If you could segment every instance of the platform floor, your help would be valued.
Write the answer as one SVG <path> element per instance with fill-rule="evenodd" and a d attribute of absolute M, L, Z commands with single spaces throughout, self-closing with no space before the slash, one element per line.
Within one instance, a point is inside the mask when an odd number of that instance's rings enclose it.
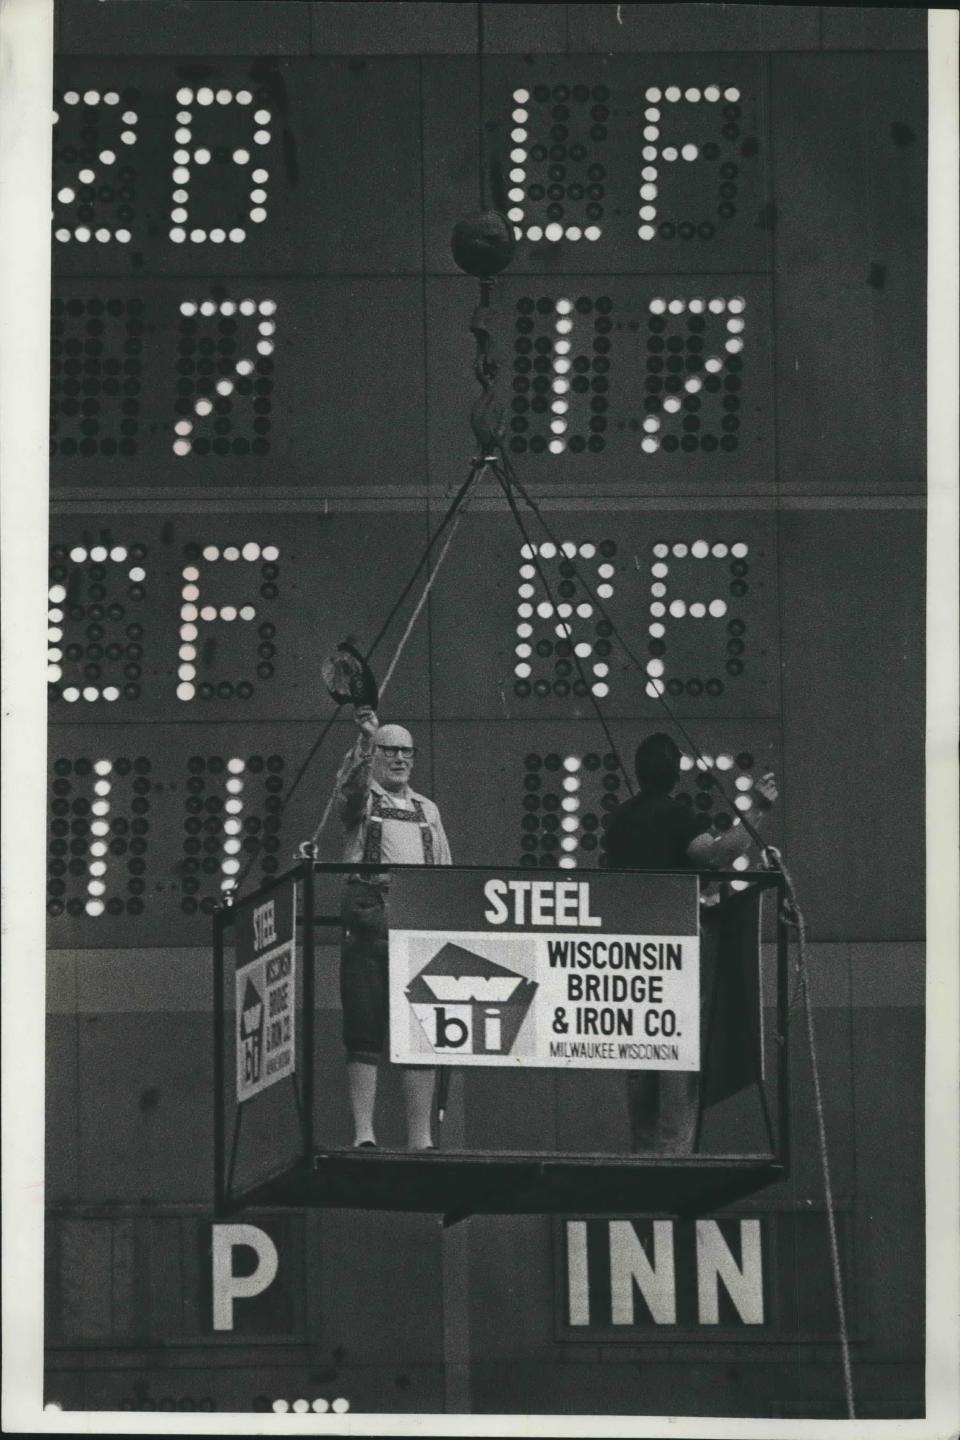
<path fill-rule="evenodd" d="M 770 1155 L 620 1156 L 582 1154 L 445 1151 L 329 1150 L 316 1151 L 311 1167 L 300 1163 L 232 1200 L 229 1211 L 258 1206 L 350 1208 L 438 1213 L 448 1224 L 473 1214 L 627 1214 L 694 1215 L 715 1209 L 787 1178 L 785 1166 Z"/>

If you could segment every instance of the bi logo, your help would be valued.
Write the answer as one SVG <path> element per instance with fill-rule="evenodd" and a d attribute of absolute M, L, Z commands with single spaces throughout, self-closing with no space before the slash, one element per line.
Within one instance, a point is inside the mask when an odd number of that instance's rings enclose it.
<path fill-rule="evenodd" d="M 243 1058 L 243 1079 L 245 1084 L 250 1085 L 256 1084 L 260 1081 L 263 1053 L 264 1027 L 264 1007 L 262 997 L 250 978 L 247 978 L 240 1018 L 240 1035 Z"/>
<path fill-rule="evenodd" d="M 536 982 L 449 941 L 409 983 L 405 993 L 432 1050 L 479 1055 L 509 1055 L 538 987 Z"/>

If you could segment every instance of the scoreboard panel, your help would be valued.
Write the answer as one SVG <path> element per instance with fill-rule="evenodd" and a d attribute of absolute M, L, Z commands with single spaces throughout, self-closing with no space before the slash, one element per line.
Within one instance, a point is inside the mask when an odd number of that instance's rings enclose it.
<path fill-rule="evenodd" d="M 65 55 L 189 55 L 205 62 L 208 56 L 221 54 L 228 45 L 231 55 L 281 55 L 306 53 L 310 47 L 311 31 L 308 0 L 294 0 L 279 7 L 261 0 L 218 0 L 217 26 L 210 26 L 210 13 L 192 6 L 171 7 L 168 0 L 139 0 L 134 12 L 122 0 L 73 0 L 58 13 L 58 50 Z"/>
<path fill-rule="evenodd" d="M 223 60 L 69 58 L 56 66 L 53 112 L 53 236 L 55 268 L 62 275 L 321 275 L 332 272 L 383 274 L 418 271 L 421 261 L 418 63 L 412 58 L 285 60 L 261 57 Z"/>
<path fill-rule="evenodd" d="M 243 879 L 245 891 L 291 867 L 294 847 L 314 832 L 340 763 L 356 736 L 352 724 L 337 724 L 287 808 L 285 802 L 289 785 L 317 736 L 316 724 L 57 726 L 50 731 L 47 908 L 49 942 L 53 948 L 210 945 L 210 918 L 217 903 Z M 323 858 L 340 860 L 343 835 L 334 816 L 324 838 Z"/>
<path fill-rule="evenodd" d="M 320 677 L 320 661 L 350 633 L 364 646 L 371 644 L 406 584 L 428 538 L 425 517 L 417 514 L 368 515 L 322 514 L 77 515 L 54 518 L 49 573 L 48 681 L 52 720 L 101 726 L 105 721 L 300 719 L 322 723 L 333 707 Z M 427 713 L 427 635 L 422 624 L 413 629 L 388 702 L 399 713 Z M 398 614 L 377 655 L 382 666 L 409 619 L 420 590 L 416 587 Z"/>
<path fill-rule="evenodd" d="M 316 725 L 285 723 L 252 725 L 56 726 L 51 732 L 49 762 L 47 912 L 50 945 L 55 948 L 208 945 L 212 910 L 240 882 L 244 891 L 290 867 L 294 848 L 313 832 L 355 731 L 348 722 L 337 724 L 287 807 L 287 793 L 316 736 Z M 437 797 L 457 863 L 591 869 L 601 862 L 604 820 L 629 791 L 600 727 L 583 721 L 532 723 L 427 722 L 408 717 L 420 751 L 413 783 Z M 697 725 L 698 756 L 686 748 L 679 794 L 703 825 L 722 831 L 750 809 L 756 777 L 776 765 L 778 726 L 770 721 L 728 721 Z M 632 782 L 632 755 L 638 739 L 652 727 L 616 723 L 611 732 Z M 333 814 L 321 839 L 321 859 L 340 860 L 343 830 Z"/>
<path fill-rule="evenodd" d="M 926 54 L 775 56 L 771 62 L 771 105 L 782 190 L 777 238 L 778 454 L 784 493 L 923 494 L 926 483 L 926 294 L 924 264 L 926 249 Z M 824 8 L 824 17 L 857 14 Z"/>
<path fill-rule="evenodd" d="M 616 511 L 600 504 L 585 511 L 543 511 L 553 541 L 532 512 L 519 505 L 529 539 L 525 540 L 511 514 L 468 514 L 433 591 L 433 711 L 438 718 L 524 719 L 580 718 L 593 723 L 596 701 L 608 715 L 663 720 L 660 692 L 682 717 L 776 716 L 779 711 L 775 521 L 771 511 Z"/>
<path fill-rule="evenodd" d="M 425 75 L 425 156 L 429 173 L 439 169 L 445 183 L 435 192 L 445 203 L 427 207 L 427 268 L 450 273 L 449 220 L 476 207 L 477 189 L 476 126 L 480 115 L 488 196 L 497 200 L 521 235 L 513 272 L 536 274 L 618 274 L 725 271 L 754 272 L 769 269 L 773 216 L 769 206 L 769 161 L 761 63 L 755 56 L 638 54 L 631 56 L 503 56 L 485 64 L 480 82 L 474 61 L 456 58 Z"/>
<path fill-rule="evenodd" d="M 508 453 L 523 479 L 539 493 L 650 494 L 749 494 L 774 490 L 771 363 L 772 341 L 768 281 L 754 276 L 553 276 L 533 281 L 510 275 L 500 280 L 495 321 L 501 370 L 498 395 L 505 408 Z M 430 368 L 439 395 L 432 409 L 430 440 L 431 474 L 446 476 L 451 455 L 469 454 L 468 416 L 472 397 L 468 340 L 462 327 L 462 283 L 437 279 L 429 287 Z"/>
<path fill-rule="evenodd" d="M 301 486 L 338 491 L 376 485 L 421 486 L 426 462 L 423 434 L 423 336 L 419 281 L 371 276 L 350 281 L 250 279 L 73 280 L 54 278 L 51 371 L 51 484 L 55 490 L 202 490 L 207 487 L 244 489 Z"/>
<path fill-rule="evenodd" d="M 318 820 L 355 729 L 345 713 L 296 783 L 332 708 L 318 662 L 348 632 L 370 643 L 472 459 L 474 281 L 456 271 L 449 245 L 454 221 L 489 204 L 508 213 L 518 250 L 495 290 L 492 323 L 509 460 L 550 523 L 552 539 L 520 500 L 525 539 L 490 480 L 467 512 L 380 712 L 411 727 L 418 750 L 413 783 L 439 803 L 456 861 L 554 873 L 603 866 L 606 822 L 629 792 L 635 743 L 655 729 L 674 733 L 683 751 L 678 797 L 702 829 L 722 833 L 753 810 L 757 777 L 774 768 L 782 793 L 764 835 L 783 847 L 814 943 L 820 1050 L 850 1322 L 868 1365 L 860 1365 L 858 1408 L 898 1416 L 923 1413 L 922 1339 L 922 1283 L 917 1106 L 885 1103 L 922 1073 L 918 982 L 923 928 L 923 634 L 925 12 L 818 7 L 246 4 L 67 0 L 57 6 L 51 221 L 53 263 L 47 915 L 50 935 L 48 1177 L 55 1206 L 48 1239 L 49 1398 L 70 1408 L 196 1408 L 149 1362 L 130 1386 L 81 1349 L 210 1340 L 209 1230 L 175 1215 L 103 1216 L 117 1204 L 192 1206 L 210 1187 L 209 965 L 212 912 L 224 896 L 283 871 Z M 793 1176 L 748 1217 L 714 1226 L 708 1260 L 719 1309 L 697 1310 L 697 1236 L 674 1227 L 679 1326 L 661 1321 L 652 1293 L 615 1287 L 605 1221 L 584 1230 L 588 1323 L 571 1328 L 562 1249 L 529 1216 L 473 1222 L 470 1382 L 475 1409 L 670 1409 L 672 1357 L 625 1385 L 628 1347 L 652 1338 L 697 1345 L 700 1409 L 838 1410 L 836 1376 L 801 1396 L 786 1360 L 750 1371 L 765 1346 L 836 1338 L 825 1229 L 808 1183 L 816 1168 L 816 1115 L 796 1108 Z M 323 1340 L 327 1294 L 344 1296 L 333 1368 L 374 1409 L 443 1407 L 439 1254 L 427 1219 L 331 1211 L 317 1227 L 263 1219 L 282 1259 L 276 1285 L 235 1309 L 236 1333 L 265 1355 L 197 1356 L 218 1378 L 199 1408 L 264 1409 L 293 1390 L 276 1343 Z M 450 1141 L 484 1149 L 625 1151 L 628 1096 L 620 1079 L 532 1072 L 522 1081 L 482 1070 L 453 1082 Z M 333 927 L 319 945 L 316 1050 L 324 1145 L 350 1144 Z M 380 1293 L 384 1274 L 423 1301 L 403 1351 L 350 1295 Z M 752 1095 L 710 1112 L 705 1149 L 764 1146 Z M 246 1141 L 294 1144 L 295 1110 L 267 1105 Z M 613 1316 L 592 1368 L 569 1371 L 571 1338 Z M 403 1143 L 402 1094 L 382 1085 L 377 1137 Z M 287 1283 L 296 1256 L 325 1265 L 325 1288 Z M 381 679 L 421 584 L 373 659 Z M 335 816 L 320 839 L 321 858 L 340 859 L 343 833 Z M 747 1233 L 762 1240 L 751 1298 L 745 1285 Z M 317 909 L 335 910 L 340 876 L 321 882 Z M 796 1054 L 796 1096 L 810 1094 L 809 1057 Z M 626 1265 L 652 1251 L 635 1225 Z M 898 1184 L 886 1184 L 890 1153 L 908 1157 Z M 904 1303 L 869 1312 L 877 1285 Z M 749 1363 L 729 1368 L 731 1338 Z"/>
<path fill-rule="evenodd" d="M 556 869 L 596 868 L 602 861 L 606 817 L 631 794 L 599 723 L 547 721 L 488 725 L 468 722 L 440 724 L 434 730 L 435 793 L 443 799 L 443 817 L 455 861 L 462 864 L 523 866 Z M 699 760 L 678 736 L 683 754 L 679 799 L 699 818 L 703 829 L 727 830 L 741 812 L 750 814 L 754 780 L 771 768 L 779 773 L 779 725 L 767 720 L 698 723 L 695 731 Z M 633 756 L 637 743 L 656 726 L 616 721 L 609 729 L 633 788 Z M 781 819 L 775 811 L 768 837 L 774 842 Z M 484 797 L 481 813 L 469 800 L 479 794 Z"/>
<path fill-rule="evenodd" d="M 911 356 L 922 366 L 923 301 L 902 250 L 922 241 L 923 57 L 721 53 L 454 56 L 74 57 L 58 62 L 54 116 L 51 468 L 54 495 L 82 511 L 52 523 L 48 650 L 51 709 L 51 921 L 59 944 L 171 943 L 207 944 L 208 912 L 239 854 L 259 879 L 310 833 L 351 730 L 342 725 L 285 816 L 275 807 L 331 707 L 319 681 L 319 658 L 349 632 L 368 644 L 421 555 L 431 527 L 470 464 L 474 282 L 453 272 L 450 225 L 484 199 L 505 206 L 519 235 L 517 256 L 496 289 L 492 322 L 509 459 L 531 494 L 563 508 L 545 511 L 557 548 L 524 505 L 525 540 L 489 482 L 463 525 L 388 694 L 387 714 L 427 729 L 417 777 L 461 829 L 461 854 L 539 863 L 590 854 L 599 831 L 538 825 L 506 825 L 513 776 L 554 777 L 546 761 L 581 756 L 591 785 L 605 781 L 606 745 L 514 742 L 524 729 L 595 731 L 595 701 L 618 727 L 670 728 L 657 692 L 709 753 L 700 728 L 741 727 L 746 738 L 719 751 L 734 763 L 782 724 L 780 671 L 807 675 L 803 620 L 780 629 L 781 551 L 792 522 L 764 506 L 783 493 L 908 492 L 923 486 L 923 406 L 901 382 Z M 887 878 L 860 870 L 853 918 L 827 837 L 802 831 L 824 898 L 810 902 L 837 932 L 901 933 Z M 502 789 L 488 806 L 489 781 L 457 767 L 453 735 L 486 725 Z M 784 556 L 805 575 L 799 613 L 808 617 L 824 556 Z M 841 672 L 858 644 L 846 631 L 811 650 Z M 820 765 L 802 721 L 789 749 L 797 776 Z M 886 581 L 858 565 L 861 607 L 878 609 Z M 873 773 L 875 749 L 844 743 L 853 781 Z M 408 601 L 375 661 L 382 668 L 413 608 Z M 637 658 L 620 655 L 611 620 Z M 905 755 L 904 796 L 916 782 Z"/>
<path fill-rule="evenodd" d="M 923 618 L 927 580 L 923 559 L 927 517 L 920 507 L 822 513 L 803 509 L 781 516 L 784 674 L 782 719 L 792 792 L 803 799 L 790 811 L 791 868 L 819 939 L 922 939 L 925 933 L 926 838 L 923 801 L 926 674 L 937 675 L 936 646 L 927 657 Z"/>

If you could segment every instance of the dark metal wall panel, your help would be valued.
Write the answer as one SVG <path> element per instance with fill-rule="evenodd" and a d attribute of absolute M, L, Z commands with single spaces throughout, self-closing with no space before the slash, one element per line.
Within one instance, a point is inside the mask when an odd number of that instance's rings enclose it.
<path fill-rule="evenodd" d="M 237 514 L 228 512 L 167 518 L 155 515 L 73 515 L 53 520 L 50 586 L 60 654 L 51 670 L 51 720 L 102 725 L 105 721 L 292 720 L 321 724 L 335 710 L 320 675 L 320 660 L 351 632 L 364 648 L 370 645 L 405 587 L 426 535 L 421 515 L 366 516 L 313 514 Z M 427 629 L 419 625 L 411 636 L 390 694 L 390 705 L 407 714 L 428 712 Z M 377 658 L 399 639 L 418 597 L 416 590 L 401 608 Z M 367 570 L 372 553 L 382 556 L 376 566 Z"/>
<path fill-rule="evenodd" d="M 925 1002 L 926 947 L 923 942 L 882 944 L 852 944 L 850 950 L 853 1004 L 861 1006 L 886 1006 L 922 1008 Z"/>
<path fill-rule="evenodd" d="M 314 54 L 442 54 L 471 53 L 476 49 L 478 31 L 477 18 L 478 4 L 446 0 L 441 3 L 418 3 L 369 0 L 349 1 L 311 0 L 312 48 Z"/>
<path fill-rule="evenodd" d="M 465 1146 L 487 1152 L 506 1151 L 516 1153 L 556 1152 L 561 1147 L 557 1132 L 556 1081 L 552 1071 L 537 1069 L 522 1075 L 512 1071 L 468 1074 L 464 1079 L 464 1122 Z"/>
<path fill-rule="evenodd" d="M 107 1340 L 111 1332 L 112 1311 L 111 1298 L 112 1227 L 109 1220 L 96 1220 L 86 1223 L 76 1220 L 67 1220 L 59 1230 L 59 1272 L 60 1330 L 65 1339 Z"/>
<path fill-rule="evenodd" d="M 80 1019 L 78 1068 L 80 1177 L 79 1198 L 87 1203 L 195 1201 L 209 1194 L 212 1183 L 212 1062 L 209 1015 L 112 1014 L 104 1016 L 87 1013 Z"/>
<path fill-rule="evenodd" d="M 49 1079 L 48 1202 L 53 1206 L 81 1205 L 207 1203 L 212 1189 L 211 1006 L 165 1005 L 165 984 L 144 980 L 130 1004 L 131 981 L 123 975 L 137 959 L 134 955 L 91 951 L 81 963 L 82 993 L 78 1012 L 49 1021 L 57 1070 Z M 293 1161 L 300 1137 L 290 1086 L 276 1086 L 243 1120 L 237 1152 L 235 1182 L 242 1187 L 263 1174 L 273 1156 L 278 1166 Z M 352 1140 L 339 1007 L 316 1013 L 317 1139 L 320 1144 L 346 1148 Z M 397 1071 L 385 1071 L 378 1103 L 378 1133 L 383 1143 L 402 1149 L 405 1141 L 401 1087 Z M 166 1272 L 145 1251 L 139 1254 L 140 1283 L 154 1310 L 162 1301 Z M 192 951 L 193 964 L 207 991 L 211 988 L 209 947 Z M 319 955 L 336 979 L 339 951 Z M 171 1335 L 183 1333 L 183 1317 L 173 1317 Z M 159 1318 L 151 1334 L 164 1335 Z"/>
<path fill-rule="evenodd" d="M 202 1412 L 268 1414 L 275 1398 L 332 1400 L 343 1395 L 351 1399 L 355 1409 L 370 1413 L 439 1414 L 444 1410 L 444 1373 L 441 1363 L 394 1366 L 367 1366 L 362 1359 L 343 1360 L 322 1353 L 316 1364 L 307 1365 L 301 1345 L 265 1343 L 233 1346 L 212 1365 L 208 1353 L 194 1344 L 182 1347 L 144 1346 L 133 1352 L 120 1346 L 91 1354 L 89 1347 L 52 1352 L 45 1397 L 69 1410 L 150 1412 Z"/>
<path fill-rule="evenodd" d="M 61 29 L 60 49 L 69 54 L 140 56 L 161 54 L 206 56 L 224 54 L 281 55 L 308 54 L 310 46 L 309 0 L 222 0 L 180 0 L 174 5 L 165 0 L 60 0 Z"/>
<path fill-rule="evenodd" d="M 825 50 L 873 51 L 878 50 L 923 50 L 927 48 L 927 11 L 921 8 L 857 6 L 825 6 L 821 8 L 822 22 L 822 45 Z"/>
<path fill-rule="evenodd" d="M 546 1070 L 515 1072 L 477 1067 L 464 1073 L 464 1145 L 483 1152 L 564 1152 L 568 1154 L 629 1155 L 630 1145 L 625 1073 L 579 1071 L 568 1073 Z M 737 1116 L 732 1105 L 720 1116 L 711 1111 L 705 1119 L 702 1147 L 705 1153 L 741 1154 L 756 1153 L 765 1145 L 755 1098 L 751 1096 L 752 1105 L 743 1105 L 744 1116 Z"/>
<path fill-rule="evenodd" d="M 781 556 L 784 764 L 791 796 L 786 825 L 787 851 L 804 903 L 813 939 L 908 940 L 922 938 L 924 923 L 924 753 L 920 739 L 924 729 L 923 567 L 924 516 L 911 511 L 850 511 L 828 514 L 796 512 L 781 515 Z"/>
<path fill-rule="evenodd" d="M 779 56 L 770 61 L 777 175 L 776 296 L 778 447 L 780 485 L 784 493 L 902 493 L 923 491 L 925 471 L 925 171 L 926 81 L 924 56 Z"/>
<path fill-rule="evenodd" d="M 589 684 L 607 716 L 642 717 L 654 725 L 664 720 L 662 704 L 646 687 L 661 684 L 671 708 L 684 717 L 776 716 L 779 710 L 775 533 L 772 515 L 754 512 L 639 512 L 603 510 L 542 512 L 559 551 L 536 517 L 520 504 L 528 542 L 510 514 L 468 514 L 432 595 L 433 712 L 436 719 L 516 719 L 577 718 L 596 723 L 591 695 L 580 693 Z M 635 658 L 631 660 L 609 628 L 612 622 Z M 532 544 L 546 549 L 535 558 L 523 550 Z M 590 647 L 582 658 L 569 652 L 575 646 Z M 554 610 L 546 619 L 538 610 L 540 605 Z"/>
<path fill-rule="evenodd" d="M 51 484 L 59 491 L 169 490 L 226 487 L 269 493 L 270 487 L 306 486 L 331 492 L 369 486 L 420 486 L 425 473 L 423 335 L 418 282 L 412 279 L 360 278 L 344 281 L 230 280 L 87 281 L 74 278 L 55 284 Z"/>
<path fill-rule="evenodd" d="M 549 1362 L 499 1360 L 477 1364 L 472 1375 L 475 1411 L 488 1414 L 525 1408 L 532 1412 L 587 1416 L 614 1409 L 617 1414 L 672 1414 L 682 1402 L 684 1415 L 756 1416 L 763 1412 L 781 1382 L 779 1367 L 748 1367 L 749 1382 L 742 1369 L 731 1361 L 725 1368 L 691 1363 L 689 1357 L 650 1366 L 645 1351 L 608 1359 L 601 1365 L 566 1363 L 559 1358 Z"/>
<path fill-rule="evenodd" d="M 503 1217 L 475 1216 L 469 1221 L 470 1327 L 471 1345 L 475 1366 L 486 1361 L 542 1358 L 552 1347 L 553 1314 L 552 1291 L 561 1282 L 554 1263 L 551 1221 L 546 1217 L 517 1216 Z"/>
<path fill-rule="evenodd" d="M 159 1337 L 185 1333 L 191 1307 L 185 1304 L 183 1254 L 184 1220 L 180 1215 L 168 1215 L 145 1217 L 140 1243 L 143 1260 L 142 1293 L 144 1297 L 144 1323 L 149 1334 Z M 200 1297 L 195 1295 L 191 1297 L 195 1308 Z"/>
<path fill-rule="evenodd" d="M 508 425 L 507 452 L 522 481 L 538 494 L 607 495 L 729 495 L 770 493 L 774 488 L 769 296 L 767 280 L 756 276 L 685 277 L 557 276 L 503 279 L 498 300 L 498 342 L 505 372 L 502 393 Z M 473 396 L 466 365 L 468 350 L 466 323 L 471 291 L 459 280 L 428 281 L 429 370 L 434 398 L 430 419 L 430 467 L 433 480 L 450 477 L 450 457 L 470 454 L 468 418 Z M 564 336 L 572 347 L 566 355 L 553 355 L 553 343 Z M 553 408 L 557 399 L 569 407 L 559 415 Z"/>
<path fill-rule="evenodd" d="M 680 5 L 632 4 L 615 5 L 568 4 L 570 52 L 731 51 L 817 49 L 819 42 L 819 7 L 803 6 L 687 4 Z"/>
<path fill-rule="evenodd" d="M 441 1361 L 443 1354 L 443 1323 L 440 1231 L 437 1216 L 326 1211 L 320 1220 L 323 1251 L 324 1288 L 328 1298 L 325 1332 L 329 1348 L 342 1350 L 345 1358 L 363 1356 L 364 1364 L 397 1367 Z"/>
<path fill-rule="evenodd" d="M 78 1019 L 75 1013 L 48 1013 L 46 1019 L 45 1056 L 46 1090 L 48 1101 L 44 1132 L 45 1152 L 45 1167 L 44 1180 L 47 1204 L 78 1199 L 79 1136 L 76 1085 L 76 1072 L 78 1060 Z"/>
<path fill-rule="evenodd" d="M 481 126 L 481 68 L 473 57 L 453 56 L 440 60 L 428 56 L 421 61 L 424 186 L 423 234 L 425 273 L 458 274 L 450 249 L 452 227 L 458 219 L 482 208 L 487 184 Z M 465 304 L 473 303 L 474 282 L 466 281 L 472 296 Z"/>
<path fill-rule="evenodd" d="M 799 1370 L 794 1353 L 758 1364 L 744 1363 L 741 1355 L 726 1355 L 726 1365 L 704 1366 L 688 1354 L 652 1367 L 647 1361 L 645 1347 L 626 1358 L 621 1353 L 597 1365 L 495 1360 L 476 1366 L 471 1375 L 475 1413 L 493 1414 L 522 1411 L 590 1416 L 604 1413 L 657 1415 L 674 1413 L 681 1397 L 685 1416 L 782 1417 L 789 1420 L 844 1419 L 846 1414 L 836 1342 Z M 862 1368 L 853 1362 L 859 1417 L 880 1420 L 922 1418 L 924 1411 L 923 1367 L 912 1364 Z"/>
<path fill-rule="evenodd" d="M 77 1012 L 103 1015 L 148 1012 L 168 1014 L 212 1011 L 212 975 L 210 945 L 199 948 L 166 948 L 144 951 L 128 949 L 86 950 L 52 953 L 62 960 L 69 958 L 77 976 Z"/>
<path fill-rule="evenodd" d="M 562 3 L 484 3 L 479 6 L 483 25 L 481 50 L 484 55 L 563 53 L 567 50 L 568 11 L 570 7 Z"/>
<path fill-rule="evenodd" d="M 859 1220 L 865 1282 L 870 1290 L 874 1358 L 895 1361 L 924 1360 L 925 1268 L 923 1077 L 926 1018 L 922 1004 L 893 1010 L 874 1005 L 858 1005 L 852 1016 L 857 1184 L 865 1203 Z M 890 1275 L 890 1259 L 896 1256 L 896 1272 Z M 905 1314 L 915 1318 L 905 1325 Z"/>
<path fill-rule="evenodd" d="M 199 276 L 416 272 L 420 267 L 421 166 L 418 62 L 411 58 L 277 60 L 272 58 L 214 60 L 98 59 L 67 57 L 58 62 L 55 75 L 53 196 L 54 264 L 59 274 L 190 274 Z"/>
<path fill-rule="evenodd" d="M 87 0 L 62 0 L 60 48 L 64 53 L 109 55 L 246 53 L 276 55 L 473 53 L 480 39 L 476 11 L 482 10 L 482 49 L 487 53 L 568 51 L 572 53 L 695 50 L 841 50 L 923 49 L 926 45 L 926 11 L 918 9 L 860 7 L 671 5 L 622 5 L 618 18 L 614 7 L 578 4 L 564 5 L 433 3 L 336 3 L 325 0 L 216 0 L 216 25 L 211 25 L 211 0 L 183 0 L 174 8 L 165 0 Z"/>
<path fill-rule="evenodd" d="M 313 59 L 305 70 L 310 93 L 303 96 L 304 154 L 299 182 L 303 205 L 296 241 L 300 254 L 296 268 L 318 273 L 418 273 L 423 266 L 422 239 L 423 180 L 421 142 L 420 64 L 416 59 L 388 56 L 349 61 Z M 446 5 L 425 8 L 457 9 L 456 4 Z"/>

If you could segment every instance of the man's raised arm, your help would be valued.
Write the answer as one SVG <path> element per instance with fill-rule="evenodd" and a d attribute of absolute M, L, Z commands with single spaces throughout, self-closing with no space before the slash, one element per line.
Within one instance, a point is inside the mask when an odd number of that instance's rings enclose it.
<path fill-rule="evenodd" d="M 346 829 L 351 830 L 359 824 L 363 816 L 370 787 L 371 768 L 374 751 L 374 738 L 379 727 L 379 721 L 374 711 L 369 707 L 357 707 L 354 711 L 354 720 L 359 732 L 356 741 L 344 758 L 337 776 L 336 785 L 336 800 L 338 816 Z"/>
<path fill-rule="evenodd" d="M 753 838 L 741 823 L 717 836 L 707 833 L 697 836 L 688 847 L 687 855 L 691 862 L 699 868 L 724 869 L 729 867 L 736 858 L 749 850 Z M 759 812 L 751 819 L 755 828 L 760 825 L 776 800 L 778 793 L 775 777 L 772 772 L 768 772 L 757 782 L 753 792 Z"/>

